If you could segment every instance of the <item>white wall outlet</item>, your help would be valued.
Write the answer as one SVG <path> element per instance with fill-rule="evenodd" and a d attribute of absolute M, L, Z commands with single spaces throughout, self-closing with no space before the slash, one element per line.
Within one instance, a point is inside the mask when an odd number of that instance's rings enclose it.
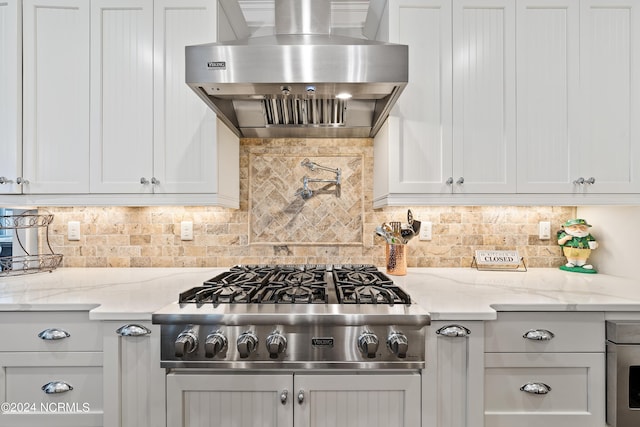
<path fill-rule="evenodd" d="M 182 220 L 180 229 L 181 231 L 181 240 L 185 241 L 186 240 L 193 240 L 193 222 L 191 221 L 183 221 Z"/>
<path fill-rule="evenodd" d="M 78 221 L 69 221 L 68 224 L 68 240 L 71 241 L 79 241 L 80 239 L 80 222 Z"/>
<path fill-rule="evenodd" d="M 432 239 L 432 222 L 426 221 L 422 221 L 419 236 L 419 240 L 424 241 L 431 241 Z"/>
<path fill-rule="evenodd" d="M 539 224 L 539 239 L 544 240 L 548 240 L 550 239 L 551 229 L 551 223 L 548 221 L 540 221 Z"/>

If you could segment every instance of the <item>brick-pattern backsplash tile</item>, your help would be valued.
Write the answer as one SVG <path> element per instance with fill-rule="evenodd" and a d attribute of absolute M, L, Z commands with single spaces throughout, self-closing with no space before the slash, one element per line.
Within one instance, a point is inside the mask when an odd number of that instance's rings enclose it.
<path fill-rule="evenodd" d="M 405 221 L 409 207 L 417 220 L 433 222 L 432 241 L 420 241 L 415 237 L 407 246 L 407 262 L 409 267 L 470 267 L 475 249 L 517 249 L 529 267 L 557 267 L 565 262 L 553 233 L 568 219 L 575 217 L 576 207 L 461 206 L 397 207 L 373 209 L 373 143 L 371 139 L 242 139 L 240 150 L 240 210 L 212 207 L 42 207 L 56 216 L 48 233 L 54 252 L 64 254 L 63 267 L 226 267 L 236 264 L 285 263 L 371 263 L 381 266 L 385 265 L 384 241 L 374 233 L 376 226 L 389 221 Z M 308 158 L 325 166 L 350 170 L 347 194 L 343 193 L 341 212 L 335 214 L 335 221 L 339 222 L 340 233 L 327 233 L 328 224 L 317 219 L 335 209 L 335 195 L 321 194 L 297 212 L 302 224 L 306 219 L 309 224 L 281 241 L 262 241 L 252 234 L 258 225 L 250 223 L 257 213 L 250 210 L 255 207 L 255 200 L 250 199 L 253 184 L 250 166 L 262 155 L 271 162 L 261 161 L 259 172 L 262 186 L 268 181 L 271 174 L 280 176 L 280 182 L 273 186 L 282 196 L 279 203 L 266 204 L 260 200 L 259 214 L 276 216 L 297 199 L 291 199 L 291 190 L 301 186 L 298 175 L 306 173 L 302 169 L 291 175 L 293 182 L 282 180 L 285 171 L 274 169 L 283 167 L 298 168 L 300 159 Z M 67 241 L 67 221 L 81 221 L 81 241 Z M 181 241 L 179 223 L 184 220 L 194 221 L 193 241 Z M 550 221 L 552 225 L 552 239 L 545 241 L 538 240 L 538 221 Z M 316 176 L 331 177 L 331 173 L 318 173 Z M 355 229 L 350 235 L 347 231 L 350 225 Z M 335 167 L 330 159 L 337 159 Z"/>

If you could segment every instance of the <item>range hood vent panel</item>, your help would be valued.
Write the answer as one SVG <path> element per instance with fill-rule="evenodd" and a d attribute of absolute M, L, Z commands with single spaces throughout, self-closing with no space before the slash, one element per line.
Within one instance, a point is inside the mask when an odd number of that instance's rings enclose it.
<path fill-rule="evenodd" d="M 408 46 L 326 34 L 281 34 L 271 36 L 256 37 L 222 43 L 212 43 L 186 47 L 186 82 L 218 115 L 220 119 L 241 137 L 374 137 L 408 82 Z M 281 32 L 302 30 L 289 22 L 279 26 Z M 352 97 L 346 101 L 336 99 L 339 93 L 349 93 Z M 297 0 L 293 3 L 325 3 L 317 0 Z M 308 24 L 315 32 L 322 24 Z"/>

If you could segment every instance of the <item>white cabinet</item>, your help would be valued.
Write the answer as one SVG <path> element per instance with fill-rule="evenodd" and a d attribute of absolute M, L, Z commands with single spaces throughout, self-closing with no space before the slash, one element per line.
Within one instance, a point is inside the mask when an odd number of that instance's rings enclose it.
<path fill-rule="evenodd" d="M 23 193 L 87 193 L 89 188 L 89 4 L 86 0 L 23 0 L 23 104 L 24 108 L 23 125 Z"/>
<path fill-rule="evenodd" d="M 103 323 L 104 335 L 104 427 L 157 427 L 166 425 L 165 404 L 165 370 L 160 367 L 160 327 L 146 322 L 136 322 L 130 323 L 106 321 Z"/>
<path fill-rule="evenodd" d="M 640 65 L 640 6 L 634 1 L 613 2 L 605 0 L 519 0 L 517 4 L 518 100 L 518 193 L 563 193 L 567 194 L 640 193 L 640 173 L 636 167 L 640 153 L 640 123 L 632 118 L 640 115 L 640 78 L 634 70 Z"/>
<path fill-rule="evenodd" d="M 389 0 L 387 9 L 388 33 L 382 24 L 376 38 L 409 45 L 409 83 L 391 114 L 386 126 L 374 139 L 374 205 L 378 206 L 425 201 L 432 197 L 441 202 L 444 196 L 485 193 L 514 193 L 516 188 L 515 173 L 515 9 L 513 2 L 500 0 L 432 0 L 420 2 L 401 0 Z M 451 196 L 443 200 L 456 200 Z"/>
<path fill-rule="evenodd" d="M 71 426 L 98 427 L 103 425 L 102 362 L 103 358 L 99 324 L 90 322 L 87 312 L 5 312 L 0 314 L 0 334 L 6 338 L 0 352 L 0 401 L 5 402 L 0 419 L 0 426 Z"/>
<path fill-rule="evenodd" d="M 239 202 L 239 144 L 237 138 L 217 120 L 215 114 L 185 85 L 184 46 L 216 41 L 217 2 L 209 0 L 191 0 L 187 2 L 176 0 L 93 0 L 91 14 L 91 73 L 93 77 L 91 92 L 91 193 L 152 194 L 190 194 L 215 195 L 219 205 L 237 207 Z"/>
<path fill-rule="evenodd" d="M 0 62 L 0 141 L 2 148 L 2 156 L 0 156 L 0 194 L 16 194 L 21 192 L 21 186 L 16 183 L 16 178 L 22 175 L 22 100 L 21 89 L 22 85 L 21 12 L 21 0 L 7 0 L 0 3 L 0 58 L 3 58 Z"/>
<path fill-rule="evenodd" d="M 260 425 L 267 427 L 347 427 L 376 425 L 382 421 L 386 425 L 398 427 L 420 427 L 420 374 L 379 374 L 329 373 L 307 374 L 247 373 L 237 372 L 232 375 L 172 373 L 167 375 L 167 426 L 255 426 L 258 419 Z"/>
<path fill-rule="evenodd" d="M 531 312 L 499 312 L 497 321 L 485 322 L 485 374 L 484 383 L 485 427 L 557 425 L 572 427 L 601 427 L 605 425 L 605 338 L 603 313 Z"/>
<path fill-rule="evenodd" d="M 427 333 L 427 367 L 423 374 L 423 394 L 422 409 L 423 427 L 482 427 L 484 410 L 483 403 L 484 359 L 484 327 L 482 321 L 449 322 L 433 321 Z"/>

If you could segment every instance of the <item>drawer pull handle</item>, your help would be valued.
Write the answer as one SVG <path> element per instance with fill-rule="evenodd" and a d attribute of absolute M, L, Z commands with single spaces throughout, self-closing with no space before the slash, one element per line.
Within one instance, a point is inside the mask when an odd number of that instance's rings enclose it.
<path fill-rule="evenodd" d="M 44 330 L 38 334 L 38 338 L 39 337 L 44 340 L 59 340 L 64 339 L 70 337 L 69 333 L 63 330 L 56 328 L 50 328 Z"/>
<path fill-rule="evenodd" d="M 142 325 L 132 324 L 128 324 L 116 329 L 116 333 L 121 336 L 131 336 L 135 337 L 148 335 L 151 334 L 151 330 Z"/>
<path fill-rule="evenodd" d="M 466 337 L 472 332 L 465 327 L 458 325 L 447 325 L 437 330 L 436 333 L 437 334 L 448 337 Z"/>
<path fill-rule="evenodd" d="M 52 381 L 42 386 L 42 390 L 47 394 L 51 394 L 64 393 L 74 389 L 70 384 L 62 381 Z"/>
<path fill-rule="evenodd" d="M 538 341 L 548 341 L 554 338 L 555 336 L 551 331 L 543 329 L 537 329 L 533 330 L 530 330 L 526 332 L 522 337 L 529 340 Z"/>
<path fill-rule="evenodd" d="M 519 388 L 521 389 L 520 390 L 528 393 L 535 394 L 547 394 L 551 391 L 551 387 L 549 385 L 542 383 L 528 383 Z"/>

